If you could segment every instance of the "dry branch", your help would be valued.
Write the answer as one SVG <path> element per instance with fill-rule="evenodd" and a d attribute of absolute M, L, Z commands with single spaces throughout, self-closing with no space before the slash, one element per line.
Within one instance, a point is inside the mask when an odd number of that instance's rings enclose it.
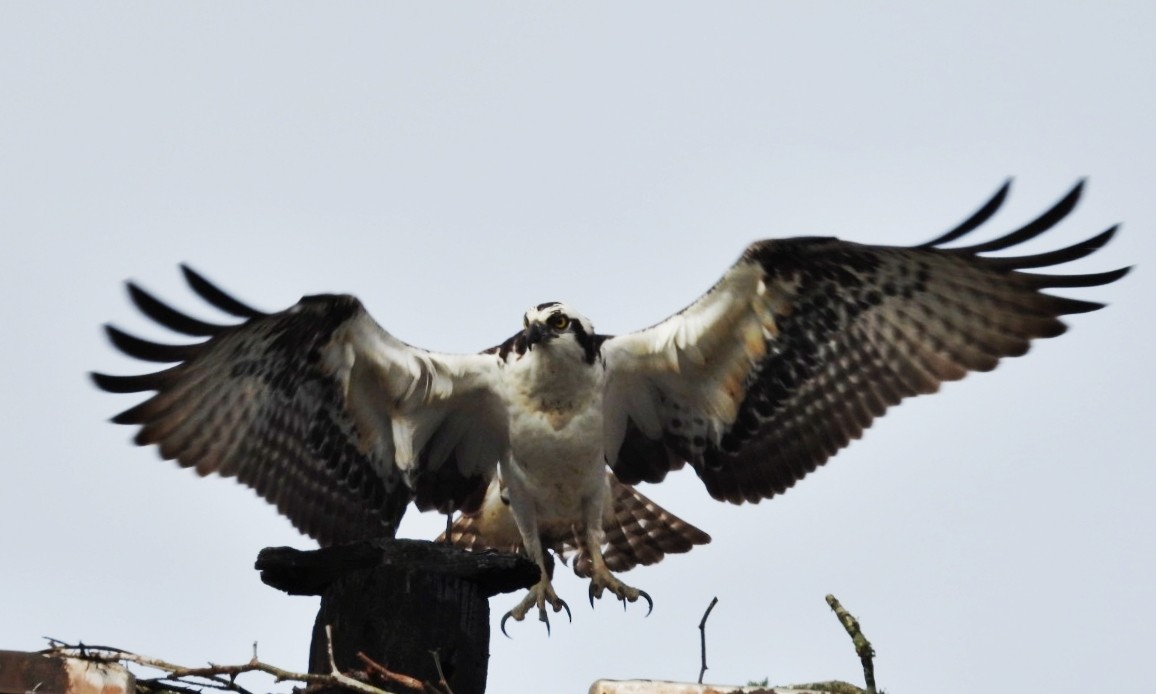
<path fill-rule="evenodd" d="M 190 667 L 112 647 L 90 646 L 83 644 L 71 645 L 51 640 L 53 646 L 40 652 L 45 655 L 68 657 L 95 662 L 115 662 L 132 664 L 164 672 L 165 676 L 139 681 L 175 691 L 199 691 L 204 688 L 226 690 L 247 694 L 252 694 L 236 683 L 237 676 L 252 672 L 262 672 L 273 676 L 277 682 L 292 681 L 320 687 L 340 687 L 364 694 L 396 694 L 398 693 L 369 684 L 341 672 L 334 666 L 328 674 L 295 672 L 262 662 L 257 658 L 255 645 L 253 657 L 247 662 L 231 665 L 209 664 L 205 666 Z M 328 652 L 332 653 L 331 639 Z"/>
<path fill-rule="evenodd" d="M 701 663 L 699 675 L 697 680 L 698 684 L 702 684 L 703 678 L 707 669 L 705 628 L 707 619 L 715 606 L 719 601 L 716 595 L 706 609 L 698 627 L 700 631 L 701 659 Z"/>
<path fill-rule="evenodd" d="M 867 694 L 876 694 L 876 687 L 873 668 L 873 658 L 875 654 L 873 647 L 862 633 L 858 620 L 845 609 L 833 595 L 828 594 L 825 599 L 828 604 L 835 613 L 847 632 L 851 637 L 857 654 L 860 658 L 863 669 Z"/>

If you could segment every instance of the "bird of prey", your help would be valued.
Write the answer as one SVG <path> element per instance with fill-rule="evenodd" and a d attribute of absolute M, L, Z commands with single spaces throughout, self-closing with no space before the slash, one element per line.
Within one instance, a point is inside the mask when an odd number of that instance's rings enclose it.
<path fill-rule="evenodd" d="M 689 463 L 713 498 L 738 504 L 780 495 L 862 433 L 891 406 L 974 371 L 991 371 L 1002 357 L 1023 355 L 1032 339 L 1057 336 L 1066 330 L 1059 316 L 1101 309 L 1102 304 L 1047 294 L 1046 289 L 1092 287 L 1118 281 L 1130 268 L 1092 274 L 1046 274 L 1033 271 L 1089 256 L 1113 238 L 1116 227 L 1063 249 L 1015 257 L 991 254 L 1035 238 L 1064 218 L 1078 202 L 1083 182 L 1037 219 L 992 241 L 950 246 L 988 221 L 1006 199 L 1010 181 L 966 221 L 932 241 L 916 247 L 874 246 L 818 236 L 754 242 L 712 288 L 684 310 L 644 330 L 617 336 L 598 334 L 590 321 L 567 303 L 551 301 L 531 307 L 513 337 L 478 354 L 428 352 L 397 339 L 372 319 L 357 299 L 347 295 L 306 296 L 284 312 L 264 313 L 239 302 L 186 266 L 183 275 L 199 297 L 242 322 L 219 326 L 182 314 L 130 282 L 130 298 L 145 315 L 174 331 L 208 339 L 190 345 L 154 344 L 107 325 L 113 345 L 134 358 L 176 364 L 156 373 L 131 376 L 92 375 L 104 391 L 156 393 L 113 418 L 116 423 L 141 425 L 135 441 L 202 473 L 236 477 L 271 502 L 303 532 L 326 544 L 393 535 L 406 506 L 462 513 L 448 538 L 461 546 L 523 550 L 542 570 L 540 580 L 506 616 L 520 621 L 534 607 L 542 621 L 565 606 L 554 590 L 547 567 L 548 551 L 573 552 L 575 571 L 589 578 L 590 603 L 608 590 L 624 602 L 650 598 L 614 574 L 710 540 L 705 534 L 654 505 L 629 485 L 656 481 Z"/>

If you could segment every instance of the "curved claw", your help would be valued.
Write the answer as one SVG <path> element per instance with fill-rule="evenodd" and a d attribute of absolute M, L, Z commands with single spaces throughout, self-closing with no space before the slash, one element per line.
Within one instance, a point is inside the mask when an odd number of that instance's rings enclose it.
<path fill-rule="evenodd" d="M 654 604 L 652 598 L 647 592 L 640 589 L 636 589 L 639 597 L 646 601 L 648 608 L 646 615 L 647 617 L 652 613 Z M 588 594 L 590 603 L 592 608 L 594 607 L 594 601 L 599 591 L 593 580 L 588 587 Z M 631 602 L 634 600 L 628 600 L 624 593 L 619 598 L 622 603 L 624 611 L 626 611 L 627 602 Z"/>
<path fill-rule="evenodd" d="M 557 603 L 553 605 L 555 613 L 565 610 L 568 618 L 568 621 L 572 623 L 572 615 L 569 606 L 564 600 L 557 598 Z M 540 609 L 539 614 L 539 620 L 545 624 L 548 636 L 551 636 L 551 626 L 549 621 L 548 614 L 545 609 Z"/>
<path fill-rule="evenodd" d="M 545 625 L 547 631 L 547 635 L 551 636 L 551 626 L 547 611 L 543 609 L 539 609 L 539 621 Z M 558 604 L 555 610 L 557 612 L 564 610 L 567 615 L 568 621 L 572 623 L 572 616 L 571 611 L 568 605 L 565 601 L 558 599 Z M 513 610 L 506 613 L 502 618 L 500 622 L 500 630 L 506 637 L 512 639 L 506 630 L 506 623 L 513 615 Z M 516 622 L 521 620 L 515 617 Z"/>
<path fill-rule="evenodd" d="M 648 617 L 651 613 L 653 609 L 653 601 L 649 594 L 642 590 L 639 590 L 639 597 L 645 599 L 648 605 L 648 610 L 645 616 Z"/>

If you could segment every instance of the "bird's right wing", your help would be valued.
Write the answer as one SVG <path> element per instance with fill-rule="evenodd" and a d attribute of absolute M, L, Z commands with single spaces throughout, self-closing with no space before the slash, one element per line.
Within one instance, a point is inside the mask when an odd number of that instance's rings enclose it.
<path fill-rule="evenodd" d="M 235 476 L 273 504 L 300 530 L 326 545 L 369 537 L 392 536 L 408 503 L 446 511 L 478 504 L 506 443 L 505 417 L 491 385 L 498 364 L 492 355 L 452 355 L 431 353 L 405 344 L 378 326 L 355 297 L 344 295 L 311 295 L 285 311 L 268 315 L 239 302 L 187 267 L 182 268 L 192 289 L 211 305 L 246 321 L 228 326 L 211 324 L 180 313 L 130 282 L 130 298 L 147 317 L 176 332 L 209 339 L 192 345 L 162 345 L 134 337 L 111 325 L 106 328 L 112 343 L 125 354 L 147 361 L 177 363 L 159 372 L 134 376 L 92 375 L 99 388 L 116 393 L 156 391 L 152 397 L 114 417 L 114 423 L 141 425 L 134 441 L 140 445 L 156 444 L 162 456 L 205 475 Z"/>

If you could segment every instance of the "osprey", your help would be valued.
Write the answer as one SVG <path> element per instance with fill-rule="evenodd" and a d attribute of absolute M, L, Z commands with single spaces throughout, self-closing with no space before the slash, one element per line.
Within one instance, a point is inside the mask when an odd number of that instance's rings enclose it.
<path fill-rule="evenodd" d="M 324 545 L 393 534 L 409 502 L 423 510 L 462 511 L 447 539 L 465 547 L 523 550 L 541 568 L 541 579 L 505 617 L 520 620 L 534 607 L 542 621 L 565 606 L 551 584 L 547 551 L 573 556 L 575 572 L 588 577 L 591 604 L 607 590 L 625 602 L 651 598 L 613 574 L 710 541 L 708 536 L 651 503 L 629 485 L 660 480 L 689 462 L 713 498 L 734 503 L 755 502 L 781 494 L 862 433 L 891 406 L 974 371 L 991 371 L 1002 357 L 1023 355 L 1032 339 L 1057 336 L 1066 329 L 1057 317 L 1100 309 L 1102 304 L 1045 294 L 1042 289 L 1102 286 L 1123 277 L 1129 268 L 1093 274 L 1059 275 L 1025 272 L 1086 257 L 1110 241 L 1117 227 L 1060 250 L 1016 257 L 987 256 L 1037 237 L 1066 216 L 1078 201 L 1083 182 L 1039 218 L 1001 237 L 974 245 L 946 247 L 985 223 L 1004 202 L 1010 182 L 967 220 L 929 243 L 909 248 L 864 245 L 827 237 L 756 241 L 707 293 L 682 311 L 647 329 L 619 336 L 597 334 L 590 320 L 562 301 L 538 304 L 525 312 L 519 332 L 481 354 L 443 354 L 405 344 L 378 325 L 354 296 L 310 295 L 285 311 L 269 314 L 248 307 L 183 265 L 184 277 L 201 299 L 244 322 L 218 326 L 184 315 L 130 283 L 130 298 L 145 315 L 176 332 L 208 338 L 190 345 L 155 344 L 106 325 L 112 344 L 133 358 L 176 364 L 156 373 L 132 376 L 93 375 L 97 386 L 112 392 L 156 392 L 112 421 L 141 426 L 135 440 L 200 473 L 235 476 L 271 502 L 301 530 Z"/>

